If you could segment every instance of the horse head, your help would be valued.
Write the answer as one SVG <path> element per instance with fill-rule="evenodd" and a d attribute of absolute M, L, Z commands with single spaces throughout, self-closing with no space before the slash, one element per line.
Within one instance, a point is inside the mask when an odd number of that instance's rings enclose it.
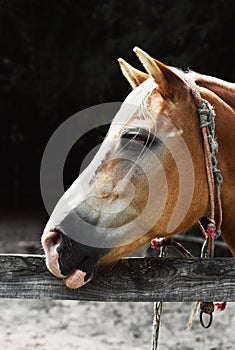
<path fill-rule="evenodd" d="M 171 236 L 190 227 L 205 214 L 208 204 L 208 192 L 200 130 L 196 107 L 191 91 L 194 81 L 190 82 L 190 75 L 172 67 L 167 66 L 151 57 L 139 48 L 135 48 L 134 51 L 145 68 L 146 73 L 137 70 L 122 59 L 119 59 L 121 70 L 133 88 L 113 120 L 107 135 L 95 157 L 90 164 L 60 199 L 45 228 L 42 237 L 42 244 L 45 251 L 47 266 L 54 275 L 65 280 L 67 287 L 78 288 L 91 280 L 95 266 L 110 263 L 123 256 L 131 253 L 150 242 L 151 238 Z"/>

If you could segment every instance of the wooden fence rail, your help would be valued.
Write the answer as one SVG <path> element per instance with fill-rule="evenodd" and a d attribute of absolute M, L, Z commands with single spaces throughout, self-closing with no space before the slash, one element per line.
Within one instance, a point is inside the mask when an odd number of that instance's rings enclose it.
<path fill-rule="evenodd" d="M 98 301 L 207 301 L 215 300 L 225 301 L 235 301 L 235 258 L 229 258 L 201 259 L 195 258 L 190 259 L 180 258 L 133 258 L 123 259 L 111 266 L 100 269 L 96 274 L 93 281 L 79 289 L 75 290 L 68 289 L 64 284 L 64 282 L 52 276 L 47 270 L 43 256 L 35 255 L 12 255 L 0 254 L 0 298 L 9 298 L 48 299 Z"/>

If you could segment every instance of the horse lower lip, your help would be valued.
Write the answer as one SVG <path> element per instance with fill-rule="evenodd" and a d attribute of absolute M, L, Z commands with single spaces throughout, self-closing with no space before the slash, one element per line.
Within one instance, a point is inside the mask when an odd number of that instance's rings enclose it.
<path fill-rule="evenodd" d="M 86 276 L 86 272 L 82 271 L 83 270 L 76 269 L 65 278 L 64 279 L 66 286 L 72 289 L 79 288 L 85 284 L 87 282 L 85 278 Z"/>

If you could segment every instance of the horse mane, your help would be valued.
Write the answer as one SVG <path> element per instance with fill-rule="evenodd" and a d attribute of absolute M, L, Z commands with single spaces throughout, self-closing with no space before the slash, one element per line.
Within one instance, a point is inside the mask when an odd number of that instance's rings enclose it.
<path fill-rule="evenodd" d="M 187 73 L 190 77 L 199 87 L 203 87 L 213 92 L 214 93 L 233 109 L 235 110 L 235 84 L 233 83 L 227 82 L 221 79 L 205 75 L 200 74 L 192 71 L 190 71 Z"/>
<path fill-rule="evenodd" d="M 185 81 L 190 88 L 194 88 L 196 84 L 199 87 L 205 88 L 209 90 L 214 93 L 235 111 L 235 83 L 231 83 L 218 78 L 201 74 L 190 70 L 186 73 L 180 69 L 170 66 L 171 70 L 177 74 L 181 79 Z"/>

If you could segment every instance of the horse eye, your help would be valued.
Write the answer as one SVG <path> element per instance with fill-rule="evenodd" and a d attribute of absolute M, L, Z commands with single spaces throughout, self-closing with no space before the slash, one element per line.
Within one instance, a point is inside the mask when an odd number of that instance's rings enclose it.
<path fill-rule="evenodd" d="M 153 144 L 158 140 L 157 137 L 150 132 L 146 130 L 142 129 L 136 129 L 138 130 L 132 129 L 134 130 L 131 129 L 127 130 L 122 134 L 121 138 L 130 140 L 132 144 L 137 144 L 149 147 Z"/>

